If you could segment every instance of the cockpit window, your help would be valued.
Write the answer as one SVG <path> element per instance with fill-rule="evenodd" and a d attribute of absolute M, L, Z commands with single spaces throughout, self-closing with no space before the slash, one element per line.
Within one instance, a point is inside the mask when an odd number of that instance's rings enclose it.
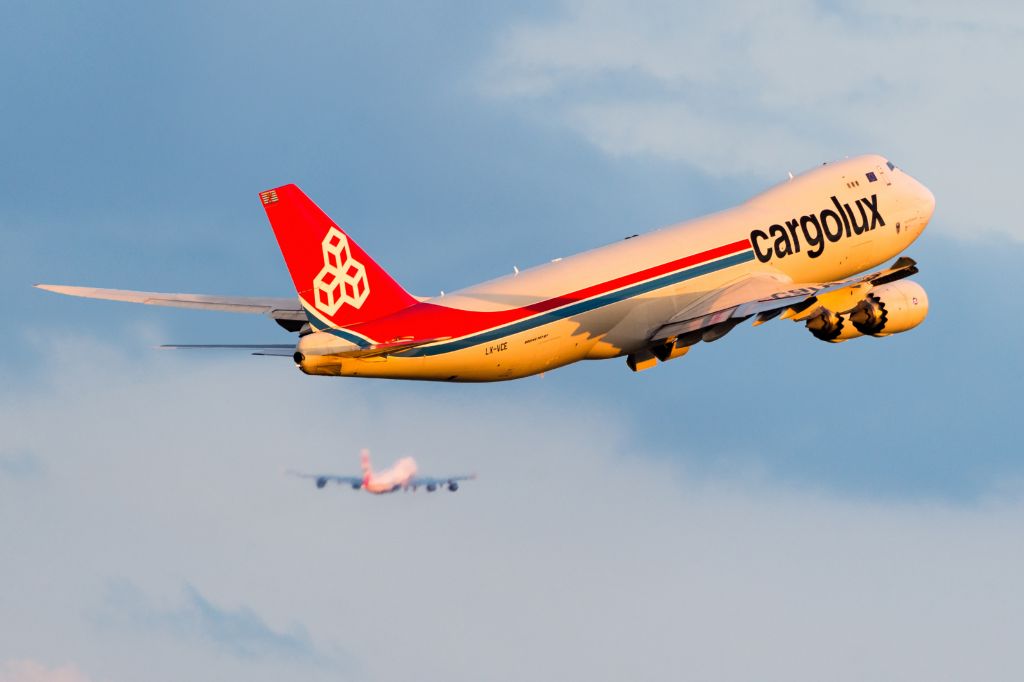
<path fill-rule="evenodd" d="M 896 167 L 895 166 L 891 161 L 886 161 L 887 165 L 890 170 L 895 170 Z"/>

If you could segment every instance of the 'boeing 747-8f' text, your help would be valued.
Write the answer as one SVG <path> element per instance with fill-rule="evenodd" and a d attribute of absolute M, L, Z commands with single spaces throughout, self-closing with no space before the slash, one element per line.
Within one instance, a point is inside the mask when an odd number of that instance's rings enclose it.
<path fill-rule="evenodd" d="M 881 156 L 869 155 L 826 164 L 784 182 L 731 209 L 638 236 L 434 298 L 413 297 L 294 184 L 259 193 L 297 291 L 296 297 L 272 298 L 174 294 L 48 285 L 40 288 L 71 295 L 161 305 L 266 314 L 299 337 L 295 344 L 179 347 L 235 347 L 261 354 L 290 356 L 306 374 L 450 381 L 495 381 L 525 377 L 582 360 L 624 357 L 635 372 L 683 355 L 697 343 L 718 340 L 744 319 L 759 324 L 778 317 L 801 321 L 819 339 L 835 343 L 859 336 L 886 336 L 914 328 L 927 316 L 928 298 L 920 285 L 906 278 L 918 272 L 915 261 L 902 256 L 888 267 L 858 276 L 899 255 L 922 234 L 934 211 L 934 196 L 925 186 Z"/>

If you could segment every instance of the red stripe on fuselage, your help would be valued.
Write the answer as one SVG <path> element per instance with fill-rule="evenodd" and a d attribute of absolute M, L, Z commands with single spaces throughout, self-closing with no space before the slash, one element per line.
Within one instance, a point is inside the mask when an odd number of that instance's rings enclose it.
<path fill-rule="evenodd" d="M 400 337 L 430 338 L 441 337 L 459 338 L 514 322 L 664 275 L 734 254 L 752 248 L 748 238 L 629 274 L 575 291 L 518 308 L 496 311 L 475 311 L 452 308 L 427 302 L 420 302 L 392 315 L 352 326 L 351 331 L 381 342 Z"/>

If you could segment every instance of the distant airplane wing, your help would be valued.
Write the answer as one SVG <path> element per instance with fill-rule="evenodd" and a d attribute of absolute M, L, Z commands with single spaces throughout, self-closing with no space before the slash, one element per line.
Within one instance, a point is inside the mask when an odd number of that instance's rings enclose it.
<path fill-rule="evenodd" d="M 296 477 L 314 480 L 318 488 L 324 488 L 329 483 L 334 483 L 351 486 L 358 489 L 362 484 L 364 480 L 362 476 L 347 476 L 328 474 L 314 474 L 298 472 L 298 471 L 289 470 L 285 473 Z"/>
<path fill-rule="evenodd" d="M 255 297 L 151 292 L 43 284 L 37 284 L 37 288 L 70 296 L 136 303 L 151 305 L 267 315 L 291 331 L 295 331 L 308 320 L 297 296 L 285 297 Z"/>
<path fill-rule="evenodd" d="M 649 339 L 653 342 L 668 341 L 675 339 L 711 341 L 721 337 L 739 323 L 756 315 L 755 324 L 760 324 L 779 316 L 803 319 L 801 313 L 815 309 L 815 303 L 827 304 L 839 311 L 844 311 L 862 299 L 866 289 L 905 278 L 918 272 L 915 260 L 902 256 L 891 267 L 865 275 L 838 281 L 818 283 L 795 283 L 781 275 L 753 275 L 712 293 L 678 313 L 655 330 Z"/>
<path fill-rule="evenodd" d="M 415 477 L 409 480 L 409 484 L 414 487 L 418 487 L 422 486 L 427 487 L 433 486 L 437 487 L 454 485 L 456 490 L 459 482 L 470 480 L 475 480 L 476 474 L 464 474 L 447 477 Z"/>

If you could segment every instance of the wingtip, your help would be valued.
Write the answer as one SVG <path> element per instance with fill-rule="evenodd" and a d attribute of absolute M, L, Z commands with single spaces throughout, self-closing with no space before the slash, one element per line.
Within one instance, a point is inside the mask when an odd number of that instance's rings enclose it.
<path fill-rule="evenodd" d="M 33 284 L 33 287 L 42 290 L 65 295 L 74 296 L 81 296 L 84 289 L 83 287 L 72 286 L 68 285 L 60 285 L 41 283 Z"/>

